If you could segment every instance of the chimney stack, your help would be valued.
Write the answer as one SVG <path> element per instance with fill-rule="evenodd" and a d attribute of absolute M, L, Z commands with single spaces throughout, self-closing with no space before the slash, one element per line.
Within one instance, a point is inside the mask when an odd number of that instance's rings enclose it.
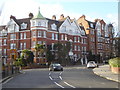
<path fill-rule="evenodd" d="M 60 19 L 64 19 L 64 15 L 62 14 L 61 13 Z"/>
<path fill-rule="evenodd" d="M 34 13 L 29 13 L 29 18 L 32 19 L 34 15 L 32 14 Z"/>
<path fill-rule="evenodd" d="M 56 16 L 54 14 L 52 17 L 53 20 L 56 20 Z"/>

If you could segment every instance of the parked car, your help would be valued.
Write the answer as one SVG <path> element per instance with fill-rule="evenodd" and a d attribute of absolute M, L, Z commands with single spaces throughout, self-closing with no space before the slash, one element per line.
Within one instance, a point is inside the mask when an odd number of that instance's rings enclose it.
<path fill-rule="evenodd" d="M 62 68 L 61 64 L 58 63 L 54 63 L 50 65 L 49 68 L 50 71 L 63 71 L 63 66 Z"/>
<path fill-rule="evenodd" d="M 98 64 L 95 63 L 95 61 L 89 61 L 87 65 L 87 68 L 93 68 L 98 67 Z"/>

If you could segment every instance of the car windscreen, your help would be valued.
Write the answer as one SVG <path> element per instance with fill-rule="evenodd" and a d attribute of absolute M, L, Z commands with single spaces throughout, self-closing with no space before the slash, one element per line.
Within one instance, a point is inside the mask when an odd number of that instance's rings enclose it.
<path fill-rule="evenodd" d="M 53 66 L 62 66 L 59 64 L 53 64 Z"/>

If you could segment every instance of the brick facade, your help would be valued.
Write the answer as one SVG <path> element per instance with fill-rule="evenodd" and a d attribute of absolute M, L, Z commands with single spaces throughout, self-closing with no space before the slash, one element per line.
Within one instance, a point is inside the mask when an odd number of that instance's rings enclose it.
<path fill-rule="evenodd" d="M 3 26 L 0 26 L 0 31 L 1 35 L 0 39 L 2 42 L 0 49 L 2 53 L 3 59 L 3 61 L 8 63 L 11 62 L 12 52 L 14 56 L 14 52 L 15 54 L 15 58 L 20 57 L 21 51 L 25 49 L 28 49 L 34 52 L 35 55 L 35 45 L 38 44 L 45 44 L 45 46 L 49 45 L 52 47 L 55 43 L 60 42 L 65 45 L 67 41 L 68 42 L 71 41 L 72 45 L 72 50 L 71 48 L 73 55 L 72 57 L 76 62 L 79 61 L 83 64 L 85 64 L 89 61 L 88 60 L 87 56 L 89 51 L 90 51 L 95 55 L 102 53 L 102 55 L 109 52 L 109 47 L 108 49 L 104 49 L 109 45 L 109 39 L 108 42 L 102 41 L 104 42 L 98 42 L 98 38 L 97 34 L 98 30 L 96 28 L 97 22 L 99 21 L 100 23 L 105 25 L 105 23 L 103 20 L 96 20 L 98 21 L 93 22 L 86 20 L 84 15 L 77 20 L 77 21 L 74 19 L 70 19 L 70 17 L 68 16 L 66 17 L 62 14 L 60 19 L 58 20 L 57 21 L 55 15 L 53 19 L 44 18 L 41 14 L 42 13 L 38 12 L 39 16 L 38 14 L 37 17 L 34 17 L 32 13 L 29 14 L 29 18 L 20 19 L 16 19 L 14 16 L 10 16 L 10 20 L 7 25 Z M 37 63 L 47 63 L 45 56 L 44 59 L 39 59 L 38 57 L 34 57 L 34 62 Z M 103 38 L 106 40 L 108 40 L 104 37 L 105 35 L 105 31 L 101 29 L 100 30 L 102 34 L 102 40 Z M 98 48 L 99 45 L 103 47 L 102 48 Z M 6 33 L 4 34 L 3 35 L 3 30 Z M 4 44 L 5 42 L 5 38 L 6 40 L 6 44 Z M 5 52 L 5 48 L 6 50 L 6 54 L 4 54 Z M 102 27 L 103 26 L 99 27 L 102 28 Z M 110 38 L 108 37 L 107 37 L 108 39 Z"/>

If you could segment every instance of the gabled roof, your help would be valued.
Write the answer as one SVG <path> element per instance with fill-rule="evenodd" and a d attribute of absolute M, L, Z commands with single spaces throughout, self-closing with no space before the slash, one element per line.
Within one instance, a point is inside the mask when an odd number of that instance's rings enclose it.
<path fill-rule="evenodd" d="M 0 30 L 1 32 L 4 28 L 5 30 L 6 25 L 2 25 L 4 26 L 0 26 Z"/>
<path fill-rule="evenodd" d="M 23 23 L 27 24 L 27 27 L 26 30 L 30 30 L 30 18 L 24 18 L 24 19 L 17 19 L 17 21 L 19 23 L 20 26 Z M 22 30 L 25 30 L 25 29 L 22 29 Z M 20 28 L 21 29 L 21 28 Z"/>
<path fill-rule="evenodd" d="M 19 25 L 20 25 L 17 20 L 16 17 L 11 15 L 10 18 L 11 19 L 12 19 Z"/>
<path fill-rule="evenodd" d="M 93 22 L 86 20 L 88 22 L 89 26 L 89 28 L 94 29 L 95 29 L 96 22 Z M 93 24 L 93 27 L 91 27 L 91 24 Z"/>
<path fill-rule="evenodd" d="M 52 24 L 56 24 L 58 29 L 64 21 L 59 21 L 46 18 L 48 21 L 48 29 L 51 30 L 52 30 L 51 27 Z"/>
<path fill-rule="evenodd" d="M 84 27 L 79 25 L 79 26 L 81 29 L 81 30 L 85 32 L 85 37 L 86 35 L 85 28 Z M 81 35 L 82 35 L 82 34 L 81 33 Z"/>
<path fill-rule="evenodd" d="M 20 31 L 23 30 L 30 30 L 30 19 L 32 18 L 29 18 L 17 19 L 13 16 L 11 14 L 10 19 L 12 19 L 19 25 L 20 29 Z M 21 24 L 23 23 L 27 24 L 27 28 L 25 29 L 21 29 Z"/>

